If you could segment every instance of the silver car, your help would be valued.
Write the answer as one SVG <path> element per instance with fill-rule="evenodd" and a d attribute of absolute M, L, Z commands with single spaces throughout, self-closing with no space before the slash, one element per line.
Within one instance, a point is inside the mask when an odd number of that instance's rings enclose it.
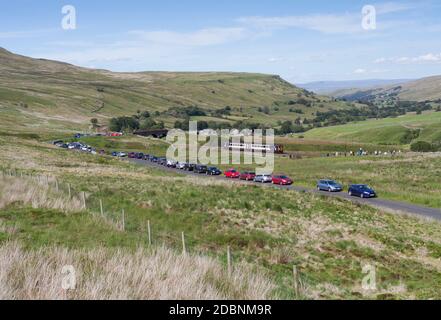
<path fill-rule="evenodd" d="M 176 168 L 180 170 L 184 170 L 186 168 L 187 164 L 188 163 L 183 162 L 179 162 L 176 164 Z"/>
<path fill-rule="evenodd" d="M 272 181 L 272 176 L 270 175 L 256 175 L 256 176 L 254 180 L 255 182 L 262 183 L 271 183 Z"/>
<path fill-rule="evenodd" d="M 317 184 L 317 189 L 320 191 L 336 192 L 340 192 L 343 191 L 343 186 L 340 184 L 333 180 L 319 180 Z"/>

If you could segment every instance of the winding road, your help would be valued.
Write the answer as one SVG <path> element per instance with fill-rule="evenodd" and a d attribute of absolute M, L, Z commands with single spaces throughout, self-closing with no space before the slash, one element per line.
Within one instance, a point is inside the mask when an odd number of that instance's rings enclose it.
<path fill-rule="evenodd" d="M 404 214 L 441 221 L 441 210 L 439 209 L 420 206 L 402 202 L 377 198 L 365 199 L 349 196 L 346 192 L 332 193 L 320 191 L 317 190 L 294 186 L 277 186 L 270 184 L 264 184 L 253 182 L 247 182 L 249 183 L 264 187 L 271 187 L 290 190 L 293 190 L 301 192 L 306 192 L 329 197 L 335 197 L 381 209 L 389 213 Z M 179 170 L 172 168 L 168 168 L 153 162 L 137 159 L 129 159 L 129 161 L 137 164 L 156 168 L 161 170 L 195 176 L 201 176 L 201 174 L 187 171 Z M 222 176 L 211 176 L 207 178 L 226 180 L 226 178 Z"/>

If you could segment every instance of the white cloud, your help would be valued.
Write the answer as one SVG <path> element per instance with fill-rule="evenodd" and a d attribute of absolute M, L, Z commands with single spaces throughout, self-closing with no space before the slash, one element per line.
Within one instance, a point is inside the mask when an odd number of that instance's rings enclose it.
<path fill-rule="evenodd" d="M 10 31 L 0 32 L 0 39 L 16 39 L 33 38 L 39 36 L 47 35 L 48 34 L 56 31 L 60 31 L 57 29 L 38 29 L 40 30 L 35 29 L 37 30 L 16 31 Z"/>
<path fill-rule="evenodd" d="M 362 23 L 361 6 L 360 11 L 341 14 L 315 14 L 299 16 L 276 16 L 272 17 L 254 16 L 239 18 L 237 21 L 245 25 L 259 28 L 268 29 L 295 28 L 299 28 L 316 31 L 326 34 L 343 34 L 366 33 L 360 24 Z M 374 4 L 378 16 L 414 9 L 418 7 L 418 4 L 390 2 Z M 381 21 L 377 21 L 379 29 L 389 29 L 403 24 L 399 21 L 389 21 L 381 18 Z"/>
<path fill-rule="evenodd" d="M 367 70 L 362 68 L 359 68 L 353 71 L 355 72 L 352 73 L 357 74 L 363 74 L 367 73 Z"/>
<path fill-rule="evenodd" d="M 213 28 L 203 29 L 192 32 L 157 31 L 133 31 L 129 34 L 136 36 L 145 41 L 149 41 L 155 43 L 168 45 L 187 46 L 205 46 L 218 45 L 243 39 L 249 34 L 244 28 L 237 27 L 239 28 Z"/>
<path fill-rule="evenodd" d="M 387 2 L 385 3 L 381 3 L 373 5 L 376 9 L 377 14 L 386 14 L 400 12 L 415 9 L 420 6 L 420 4 L 412 3 L 403 3 L 391 2 Z"/>
<path fill-rule="evenodd" d="M 441 63 L 441 53 L 429 53 L 422 55 L 418 56 L 410 57 L 405 56 L 401 57 L 385 58 L 383 57 L 375 60 L 374 63 L 380 64 L 383 63 L 409 64 L 435 63 Z"/>
<path fill-rule="evenodd" d="M 345 14 L 341 15 L 321 14 L 315 14 L 317 15 L 301 16 L 271 17 L 263 17 L 259 16 L 251 17 L 243 17 L 237 20 L 243 24 L 259 28 L 269 29 L 286 28 L 300 28 L 312 30 L 327 34 L 346 33 L 354 33 L 362 31 L 360 14 Z"/>

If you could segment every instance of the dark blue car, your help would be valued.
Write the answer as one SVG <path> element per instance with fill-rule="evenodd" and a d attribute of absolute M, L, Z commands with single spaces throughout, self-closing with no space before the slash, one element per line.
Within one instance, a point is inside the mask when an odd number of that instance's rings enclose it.
<path fill-rule="evenodd" d="M 375 198 L 377 195 L 375 191 L 367 185 L 351 185 L 348 192 L 350 196 L 355 196 L 363 198 Z"/>

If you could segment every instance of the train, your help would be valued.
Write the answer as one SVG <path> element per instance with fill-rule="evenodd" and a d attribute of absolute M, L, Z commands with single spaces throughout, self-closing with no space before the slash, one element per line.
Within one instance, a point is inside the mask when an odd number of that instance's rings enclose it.
<path fill-rule="evenodd" d="M 285 146 L 276 144 L 272 145 L 264 144 L 255 144 L 239 143 L 235 143 L 229 142 L 231 143 L 225 143 L 224 148 L 234 151 L 234 150 L 238 151 L 251 152 L 257 152 L 268 153 L 283 154 L 284 152 L 284 147 Z"/>

